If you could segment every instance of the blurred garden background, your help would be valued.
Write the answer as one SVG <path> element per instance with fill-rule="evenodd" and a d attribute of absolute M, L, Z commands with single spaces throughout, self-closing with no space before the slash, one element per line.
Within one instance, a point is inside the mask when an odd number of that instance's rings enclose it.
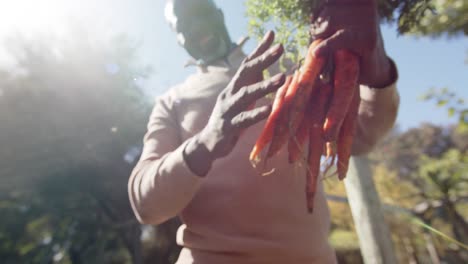
<path fill-rule="evenodd" d="M 13 0 L 0 0 L 0 263 L 173 263 L 180 249 L 175 243 L 175 232 L 180 222 L 175 218 L 157 227 L 140 225 L 131 212 L 127 192 L 127 180 L 139 155 L 148 117 L 155 97 L 193 72 L 195 68 L 183 68 L 188 56 L 178 45 L 163 16 L 164 0 Z M 381 199 L 399 263 L 468 263 L 468 38 L 468 2 L 463 0 L 379 0 L 382 17 L 382 28 L 387 51 L 398 65 L 400 77 L 398 85 L 401 97 L 401 106 L 396 127 L 369 156 L 376 185 Z M 224 14 L 232 38 L 251 37 L 244 50 L 248 52 L 252 50 L 263 30 L 270 28 L 277 31 L 282 42 L 288 45 L 289 54 L 299 54 L 305 38 L 303 17 L 297 14 L 304 0 L 271 0 L 217 1 Z M 326 178 L 324 184 L 329 195 L 332 220 L 331 242 L 336 249 L 341 263 L 363 263 L 357 238 L 343 183 Z"/>

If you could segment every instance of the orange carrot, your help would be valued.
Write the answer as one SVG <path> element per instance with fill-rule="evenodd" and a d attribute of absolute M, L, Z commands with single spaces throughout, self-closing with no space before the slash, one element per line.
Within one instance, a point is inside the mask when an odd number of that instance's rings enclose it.
<path fill-rule="evenodd" d="M 276 125 L 270 145 L 267 154 L 267 159 L 275 155 L 281 148 L 284 144 L 288 138 L 288 118 L 289 108 L 292 102 L 293 97 L 297 89 L 297 83 L 299 76 L 299 71 L 296 71 L 290 84 L 286 92 L 280 111 Z"/>
<path fill-rule="evenodd" d="M 307 138 L 309 130 L 309 124 L 308 120 L 303 120 L 300 124 L 300 125 L 296 132 L 295 136 L 291 136 L 289 137 L 288 148 L 288 159 L 290 164 L 291 164 L 297 161 L 303 154 L 303 149 L 302 147 Z"/>
<path fill-rule="evenodd" d="M 295 91 L 293 102 L 291 105 L 289 113 L 289 124 L 290 132 L 293 136 L 300 125 L 303 118 L 310 96 L 313 92 L 315 86 L 314 85 L 325 64 L 326 60 L 324 57 L 316 57 L 313 52 L 316 46 L 321 43 L 322 39 L 317 39 L 310 44 L 306 58 L 303 65 L 300 69 L 300 74 L 298 82 L 297 91 Z"/>
<path fill-rule="evenodd" d="M 343 180 L 346 176 L 347 171 L 353 143 L 353 139 L 356 132 L 358 111 L 359 110 L 360 100 L 359 86 L 357 84 L 354 89 L 356 90 L 353 97 L 350 108 L 344 120 L 339 134 L 337 143 L 338 147 L 337 154 L 338 161 L 337 162 L 337 167 L 338 179 Z"/>
<path fill-rule="evenodd" d="M 332 90 L 330 84 L 321 84 L 321 81 L 317 81 L 318 86 L 312 97 L 308 107 L 312 108 L 308 116 L 310 120 L 309 136 L 308 155 L 308 168 L 306 176 L 307 177 L 306 184 L 306 191 L 307 207 L 309 212 L 312 214 L 315 194 L 320 173 L 320 163 L 324 145 L 323 132 L 322 128 L 325 115 L 328 106 L 329 100 Z"/>
<path fill-rule="evenodd" d="M 326 116 L 326 120 L 324 126 L 324 139 L 331 142 L 336 141 L 340 128 L 348 110 L 355 91 L 355 87 L 358 82 L 359 72 L 359 61 L 357 56 L 346 50 L 337 50 L 334 55 L 335 66 L 334 79 L 334 94 L 328 111 Z"/>
<path fill-rule="evenodd" d="M 325 58 L 321 57 L 316 57 L 314 54 L 314 50 L 322 41 L 322 39 L 315 39 L 309 46 L 308 50 L 307 55 L 301 69 L 302 74 L 300 79 L 299 80 L 300 83 L 307 83 L 314 84 L 315 80 L 320 73 L 323 66 L 325 62 Z"/>
<path fill-rule="evenodd" d="M 284 84 L 279 88 L 277 92 L 272 106 L 272 110 L 266 122 L 261 134 L 257 140 L 250 154 L 250 160 L 254 166 L 258 163 L 259 159 L 259 154 L 267 144 L 271 141 L 277 120 L 279 116 L 280 112 L 281 105 L 283 104 L 284 97 L 289 86 L 291 82 L 292 78 L 291 76 L 287 76 Z"/>
<path fill-rule="evenodd" d="M 307 55 L 303 65 L 299 70 L 295 72 L 293 81 L 285 96 L 284 103 L 284 109 L 281 114 L 280 120 L 274 134 L 267 156 L 269 158 L 276 154 L 281 148 L 287 140 L 289 134 L 294 135 L 303 117 L 306 105 L 313 90 L 314 83 L 321 71 L 325 63 L 325 59 L 321 57 L 316 57 L 313 52 L 314 48 L 319 44 L 321 40 L 315 40 L 309 47 Z"/>

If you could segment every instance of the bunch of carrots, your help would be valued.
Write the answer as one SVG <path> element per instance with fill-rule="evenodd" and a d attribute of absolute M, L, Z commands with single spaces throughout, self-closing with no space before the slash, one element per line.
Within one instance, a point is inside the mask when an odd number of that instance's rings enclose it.
<path fill-rule="evenodd" d="M 306 196 L 308 212 L 312 213 L 315 194 L 322 166 L 322 155 L 326 156 L 324 174 L 336 163 L 336 172 L 340 180 L 345 178 L 348 168 L 353 139 L 356 129 L 356 123 L 360 99 L 358 80 L 359 74 L 359 61 L 357 56 L 346 50 L 338 50 L 333 54 L 333 58 L 318 57 L 313 54 L 315 47 L 322 41 L 318 39 L 310 44 L 304 63 L 292 74 L 287 77 L 283 86 L 278 89 L 272 107 L 272 111 L 266 121 L 265 125 L 250 154 L 250 160 L 255 167 L 259 164 L 262 155 L 266 155 L 264 161 L 275 155 L 283 146 L 287 144 L 289 162 L 294 163 L 301 160 L 306 162 Z M 329 70 L 329 59 L 333 61 L 334 69 L 332 73 L 324 72 Z M 330 74 L 331 78 L 319 78 Z M 266 154 L 262 154 L 265 150 Z"/>

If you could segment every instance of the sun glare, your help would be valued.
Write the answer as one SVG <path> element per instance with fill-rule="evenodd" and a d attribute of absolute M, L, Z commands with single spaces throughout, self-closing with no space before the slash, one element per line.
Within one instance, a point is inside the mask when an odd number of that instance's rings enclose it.
<path fill-rule="evenodd" d="M 40 1 L 34 0 L 0 0 L 0 34 L 8 34 L 12 32 L 19 32 L 27 34 L 39 31 L 43 32 L 54 30 L 60 31 L 62 22 L 66 18 L 70 11 L 66 3 L 70 1 L 50 0 L 44 0 Z"/>
<path fill-rule="evenodd" d="M 74 30 L 83 29 L 92 32 L 97 32 L 101 35 L 105 34 L 104 29 L 108 29 L 113 27 L 104 27 L 114 13 L 113 7 L 115 4 L 115 0 L 11 0 L 0 0 L 0 68 L 6 68 L 14 66 L 14 61 L 10 58 L 6 43 L 12 38 L 19 36 L 25 39 L 29 39 L 33 40 L 39 38 L 43 40 L 50 39 L 50 46 L 58 45 L 60 39 L 69 39 Z"/>

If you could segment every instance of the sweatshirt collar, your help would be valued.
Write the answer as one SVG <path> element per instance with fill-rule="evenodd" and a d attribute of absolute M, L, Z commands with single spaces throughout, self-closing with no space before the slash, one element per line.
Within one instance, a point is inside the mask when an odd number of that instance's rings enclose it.
<path fill-rule="evenodd" d="M 250 37 L 243 37 L 237 42 L 235 46 L 228 55 L 224 58 L 216 61 L 207 65 L 199 62 L 193 59 L 188 60 L 183 67 L 197 66 L 197 71 L 202 73 L 209 72 L 216 69 L 216 68 L 221 69 L 237 69 L 240 65 L 245 57 L 246 56 L 242 50 L 243 47 L 249 38 Z"/>

